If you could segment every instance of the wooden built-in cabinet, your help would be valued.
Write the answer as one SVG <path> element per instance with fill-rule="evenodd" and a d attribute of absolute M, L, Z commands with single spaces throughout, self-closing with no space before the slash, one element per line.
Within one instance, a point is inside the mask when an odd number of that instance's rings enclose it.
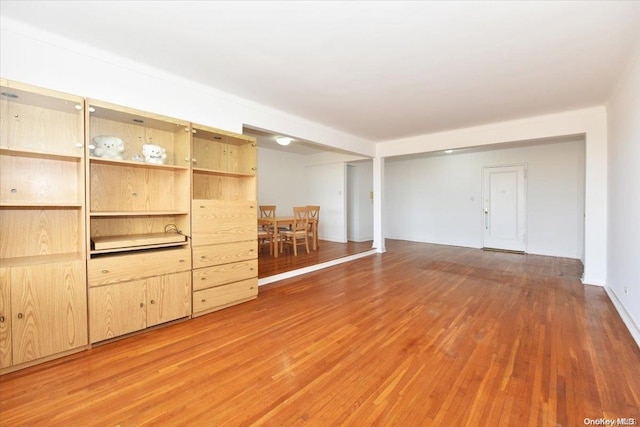
<path fill-rule="evenodd" d="M 193 274 L 193 316 L 201 315 L 256 298 L 258 294 L 256 174 L 256 144 L 254 138 L 229 133 L 200 125 L 193 125 L 192 171 L 193 175 L 192 226 Z"/>
<path fill-rule="evenodd" d="M 0 103 L 0 372 L 6 372 L 86 348 L 87 344 L 87 323 L 85 233 L 85 162 L 83 98 L 1 79 Z"/>
<path fill-rule="evenodd" d="M 180 273 L 166 274 L 133 281 L 95 287 L 90 290 L 90 307 L 92 307 L 90 321 L 91 329 L 90 334 L 92 342 L 101 341 L 184 317 L 189 316 L 191 311 L 191 275 L 190 271 Z"/>
<path fill-rule="evenodd" d="M 182 295 L 187 284 L 189 294 L 191 281 L 175 273 L 191 271 L 190 234 L 190 123 L 93 100 L 87 100 L 87 122 L 88 187 L 88 257 L 90 341 L 94 343 L 160 323 L 190 316 L 191 309 L 190 299 L 172 297 Z M 125 146 L 116 158 L 105 158 L 96 149 L 96 140 L 104 137 L 119 138 Z M 156 280 L 163 283 L 164 302 L 161 316 L 149 316 L 157 298 L 139 297 L 150 293 Z M 166 158 L 160 163 L 145 162 L 143 144 L 160 145 L 166 152 Z"/>
<path fill-rule="evenodd" d="M 256 139 L 133 109 L 0 79 L 0 374 L 85 349 L 90 345 L 160 324 L 210 312 L 257 297 Z M 163 148 L 162 160 L 145 161 L 143 144 L 154 144 Z M 97 145 L 100 140 L 123 145 L 114 155 L 106 156 Z"/>

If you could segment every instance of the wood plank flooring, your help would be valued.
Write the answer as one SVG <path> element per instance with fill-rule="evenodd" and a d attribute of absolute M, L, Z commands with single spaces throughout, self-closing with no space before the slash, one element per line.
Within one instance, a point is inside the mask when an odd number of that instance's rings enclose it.
<path fill-rule="evenodd" d="M 320 240 L 318 250 L 311 250 L 308 255 L 304 250 L 299 252 L 297 256 L 290 254 L 285 250 L 278 258 L 269 255 L 268 246 L 260 249 L 258 262 L 259 278 L 269 277 L 277 274 L 318 264 L 355 254 L 367 251 L 372 249 L 372 241 L 339 243 Z"/>
<path fill-rule="evenodd" d="M 0 424 L 4 426 L 27 425 L 85 425 L 330 426 L 389 426 L 582 426 L 584 418 L 640 418 L 640 353 L 603 289 L 580 284 L 581 264 L 575 260 L 512 254 L 389 240 L 386 252 L 262 287 L 258 299 L 219 312 L 95 348 L 67 358 L 0 377 Z"/>

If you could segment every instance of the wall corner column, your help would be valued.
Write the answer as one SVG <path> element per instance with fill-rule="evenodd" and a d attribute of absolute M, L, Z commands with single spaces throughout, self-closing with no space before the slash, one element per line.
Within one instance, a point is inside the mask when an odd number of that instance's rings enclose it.
<path fill-rule="evenodd" d="M 379 254 L 386 252 L 383 225 L 383 213 L 384 177 L 384 158 L 377 156 L 373 160 L 373 188 L 374 192 L 373 205 L 373 222 L 374 226 L 373 233 L 373 246 Z"/>

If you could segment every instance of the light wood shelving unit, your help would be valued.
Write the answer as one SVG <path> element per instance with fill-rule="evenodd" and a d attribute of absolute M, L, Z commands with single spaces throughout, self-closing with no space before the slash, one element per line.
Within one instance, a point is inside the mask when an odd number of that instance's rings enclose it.
<path fill-rule="evenodd" d="M 192 142 L 192 189 L 193 193 L 192 208 L 193 290 L 193 316 L 198 316 L 256 298 L 258 293 L 256 172 L 257 155 L 256 142 L 254 138 L 222 131 L 208 127 L 194 124 Z"/>
<path fill-rule="evenodd" d="M 191 300 L 190 199 L 190 123 L 94 100 L 87 100 L 87 144 L 92 144 L 95 136 L 113 136 L 121 138 L 126 145 L 121 160 L 107 159 L 94 156 L 88 145 L 87 187 L 88 259 L 90 340 L 94 343 L 191 315 Z M 166 149 L 167 158 L 164 164 L 145 163 L 142 158 L 142 146 L 146 143 L 157 144 Z"/>
<path fill-rule="evenodd" d="M 0 165 L 0 375 L 82 350 L 95 344 L 168 322 L 205 314 L 258 297 L 256 172 L 256 139 L 150 113 L 0 79 L 1 92 Z M 111 136 L 124 140 L 122 159 L 105 158 L 94 155 L 95 136 Z M 165 147 L 167 157 L 164 164 L 143 162 L 142 147 L 147 142 Z"/>
<path fill-rule="evenodd" d="M 85 164 L 83 98 L 0 79 L 1 92 L 0 177 L 0 373 L 8 372 L 87 348 L 87 320 L 85 234 L 85 181 L 84 176 Z"/>

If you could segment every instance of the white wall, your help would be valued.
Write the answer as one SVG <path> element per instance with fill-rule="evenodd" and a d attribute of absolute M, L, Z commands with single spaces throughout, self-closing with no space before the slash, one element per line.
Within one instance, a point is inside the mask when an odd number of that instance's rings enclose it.
<path fill-rule="evenodd" d="M 610 101 L 608 108 L 608 171 L 609 175 L 608 198 L 608 227 L 609 231 L 608 248 L 608 291 L 636 341 L 640 346 L 640 57 L 631 71 Z"/>
<path fill-rule="evenodd" d="M 258 167 L 257 171 L 258 191 L 258 205 L 276 205 L 276 214 L 282 216 L 293 215 L 292 206 L 303 206 L 307 204 L 306 193 L 306 173 L 305 168 L 306 156 L 282 151 L 258 147 Z"/>
<path fill-rule="evenodd" d="M 584 202 L 584 141 L 577 139 L 573 141 L 496 150 L 433 156 L 407 160 L 387 159 L 385 171 L 385 226 L 387 237 L 401 239 L 480 248 L 482 243 L 482 167 L 523 163 L 527 165 L 527 241 L 526 252 L 530 253 L 581 259 L 583 254 Z"/>
<path fill-rule="evenodd" d="M 346 164 L 342 163 L 306 166 L 306 186 L 307 204 L 321 206 L 318 234 L 320 239 L 343 243 L 347 242 L 346 185 Z"/>
<path fill-rule="evenodd" d="M 348 164 L 347 173 L 348 184 L 347 195 L 347 200 L 348 208 L 347 213 L 348 219 L 347 236 L 349 241 L 354 241 L 359 242 L 368 241 L 373 239 L 373 200 L 369 197 L 373 189 L 373 165 L 371 161 L 367 161 Z"/>
<path fill-rule="evenodd" d="M 585 150 L 585 205 L 584 268 L 583 283 L 604 286 L 607 272 L 607 116 L 604 106 L 533 117 L 450 131 L 399 139 L 378 144 L 374 164 L 374 172 L 379 159 L 394 156 L 440 151 L 450 148 L 479 147 L 484 145 L 553 138 L 571 135 L 584 135 L 586 143 Z M 386 234 L 379 229 L 384 225 L 380 219 L 380 224 L 375 223 L 376 239 Z M 375 217 L 379 218 L 383 216 L 382 205 L 376 205 Z M 380 164 L 381 175 L 386 173 Z M 387 200 L 384 205 L 390 205 Z"/>

